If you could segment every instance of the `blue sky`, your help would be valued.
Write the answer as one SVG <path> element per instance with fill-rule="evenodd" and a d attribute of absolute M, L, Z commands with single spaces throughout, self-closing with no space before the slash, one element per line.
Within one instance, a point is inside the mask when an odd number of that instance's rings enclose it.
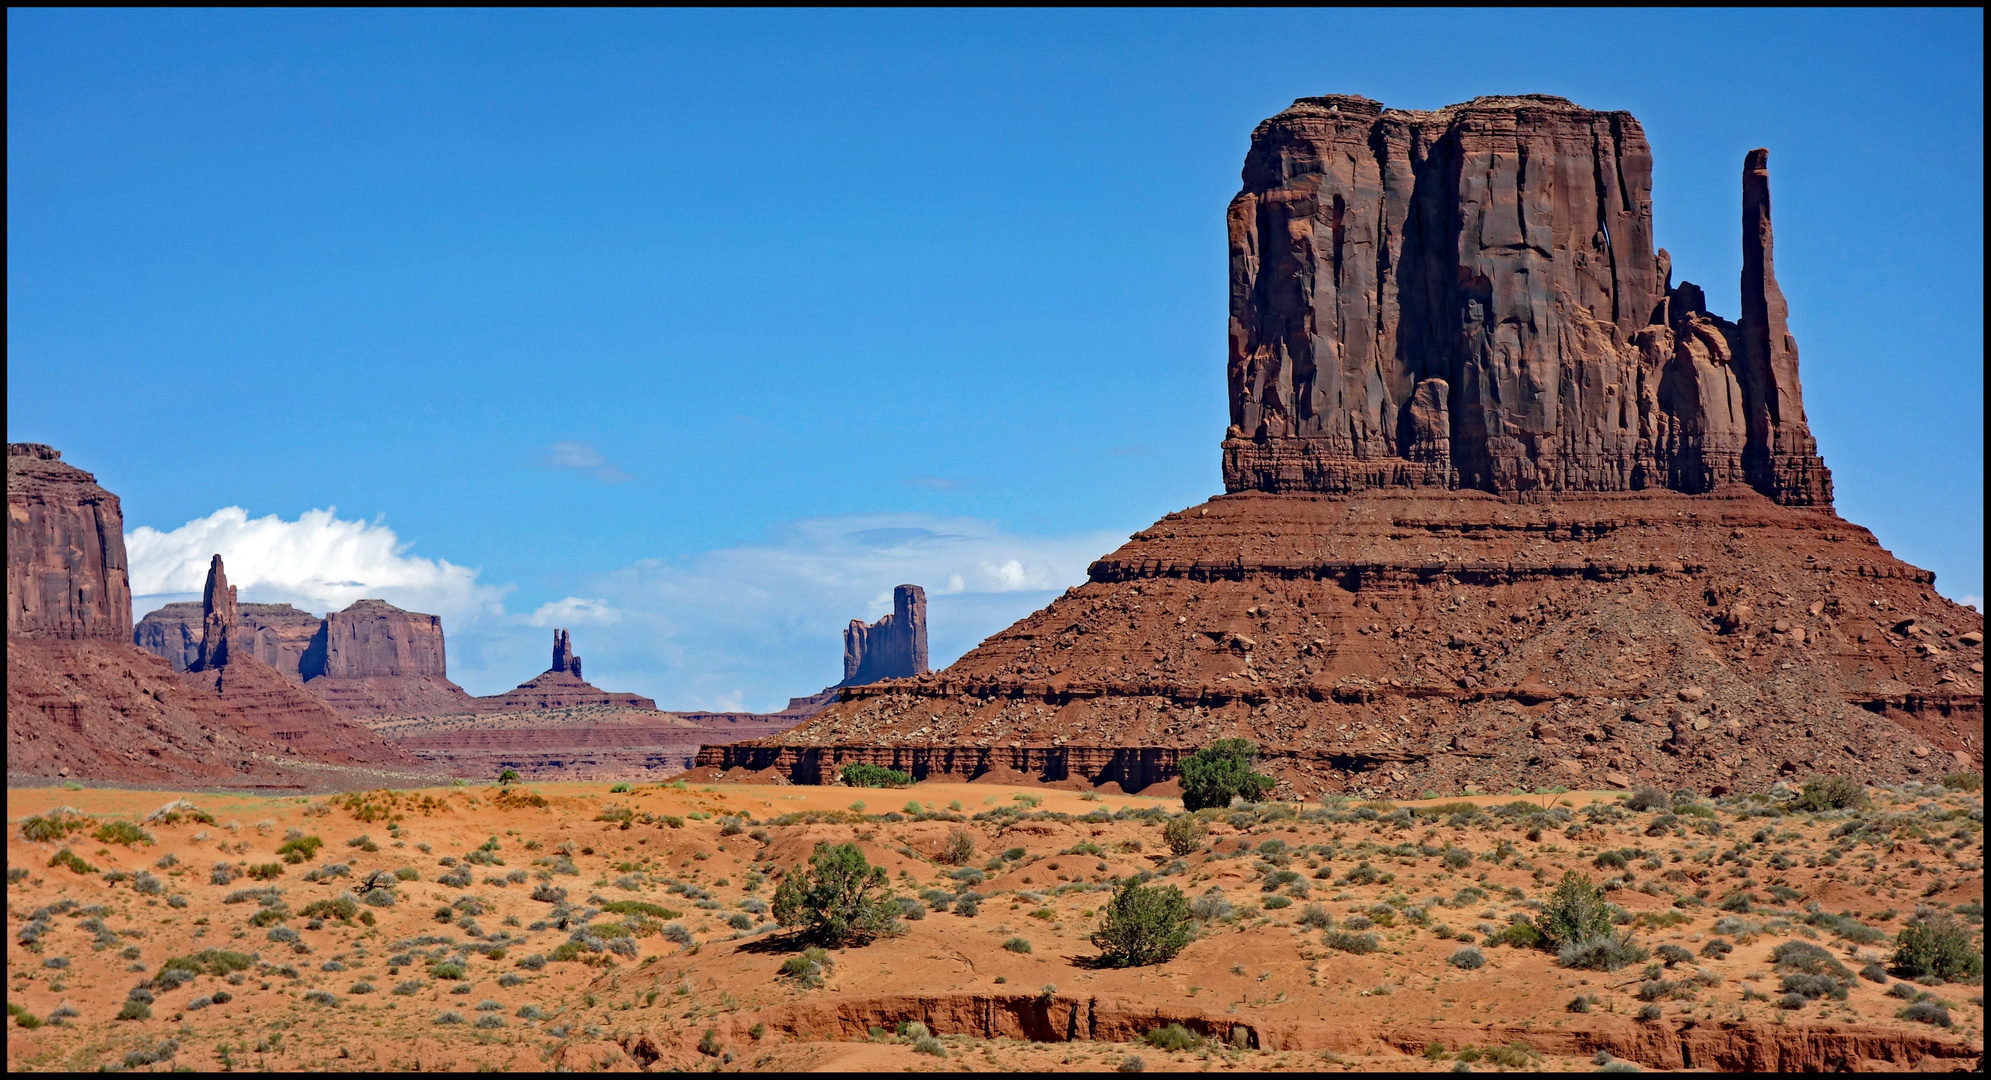
<path fill-rule="evenodd" d="M 1780 274 L 1802 358 L 1807 412 L 1838 485 L 1838 509 L 1961 598 L 1983 594 L 1982 12 L 90 12 L 8 13 L 8 439 L 51 442 L 123 497 L 145 608 L 187 590 L 186 553 L 212 546 L 243 566 L 246 596 L 319 608 L 372 594 L 445 615 L 453 675 L 476 693 L 503 690 L 544 668 L 550 626 L 571 624 L 594 681 L 678 707 L 770 706 L 839 678 L 842 621 L 882 614 L 898 580 L 929 587 L 937 664 L 1041 604 L 1132 531 L 1220 490 L 1226 264 L 1223 217 L 1253 125 L 1303 95 L 1347 91 L 1422 109 L 1489 93 L 1546 92 L 1639 116 L 1654 148 L 1657 240 L 1722 313 L 1737 315 L 1740 162 L 1749 147 L 1770 146 Z"/>

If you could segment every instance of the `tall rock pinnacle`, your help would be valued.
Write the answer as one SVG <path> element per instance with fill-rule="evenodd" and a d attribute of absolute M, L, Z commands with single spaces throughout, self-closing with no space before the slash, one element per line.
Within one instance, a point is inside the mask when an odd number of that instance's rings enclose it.
<path fill-rule="evenodd" d="M 1746 154 L 1742 175 L 1741 359 L 1744 366 L 1749 447 L 1745 461 L 1752 485 L 1784 503 L 1830 503 L 1831 479 L 1816 456 L 1816 444 L 1808 429 L 1802 405 L 1796 344 L 1788 329 L 1788 306 L 1775 278 L 1767 149 L 1759 148 Z"/>
<path fill-rule="evenodd" d="M 566 629 L 557 629 L 554 638 L 550 673 L 567 673 L 577 679 L 581 678 L 582 666 L 581 658 L 573 652 L 570 636 Z"/>
<path fill-rule="evenodd" d="M 1770 270 L 1766 155 L 1758 150 L 1745 170 L 1744 332 L 1671 295 L 1669 259 L 1654 247 L 1650 145 L 1631 114 L 1588 110 L 1553 96 L 1484 97 L 1431 112 L 1387 109 L 1363 97 L 1307 97 L 1257 126 L 1228 219 L 1231 259 L 1230 428 L 1222 447 L 1226 490 L 1347 492 L 1376 488 L 1478 489 L 1502 494 L 1670 489 L 1693 493 L 1742 482 L 1785 504 L 1830 504 L 1829 478 L 1805 427 L 1784 306 Z M 1746 406 L 1731 430 L 1725 411 L 1732 383 Z"/>
<path fill-rule="evenodd" d="M 894 611 L 871 625 L 852 619 L 845 632 L 844 679 L 837 686 L 865 685 L 884 679 L 909 677 L 928 672 L 926 605 L 923 587 L 903 583 L 894 589 Z"/>
<path fill-rule="evenodd" d="M 222 557 L 216 553 L 212 558 L 203 594 L 203 629 L 199 655 L 189 670 L 206 671 L 222 667 L 229 662 L 230 640 L 236 628 L 238 616 L 237 589 L 227 582 Z"/>

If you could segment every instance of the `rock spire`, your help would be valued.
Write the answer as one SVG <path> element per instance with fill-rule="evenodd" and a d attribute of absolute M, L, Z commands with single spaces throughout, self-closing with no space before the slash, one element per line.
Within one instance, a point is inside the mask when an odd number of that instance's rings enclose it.
<path fill-rule="evenodd" d="M 573 652 L 569 632 L 565 629 L 558 629 L 555 633 L 552 652 L 552 662 L 548 672 L 555 673 L 568 673 L 577 679 L 582 678 L 582 662 L 577 653 Z"/>
<path fill-rule="evenodd" d="M 837 686 L 865 685 L 885 679 L 911 677 L 928 671 L 926 604 L 923 587 L 903 583 L 894 589 L 894 611 L 872 624 L 853 619 L 845 631 L 844 678 Z"/>
<path fill-rule="evenodd" d="M 230 640 L 236 630 L 238 615 L 237 588 L 227 583 L 222 556 L 216 553 L 212 558 L 202 600 L 203 616 L 201 645 L 195 662 L 189 670 L 203 671 L 219 668 L 229 663 Z"/>

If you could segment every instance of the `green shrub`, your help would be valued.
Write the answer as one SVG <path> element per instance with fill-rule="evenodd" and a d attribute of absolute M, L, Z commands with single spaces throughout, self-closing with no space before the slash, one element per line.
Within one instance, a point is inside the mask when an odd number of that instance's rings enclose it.
<path fill-rule="evenodd" d="M 1274 779 L 1254 771 L 1253 766 L 1258 752 L 1255 743 L 1242 739 L 1223 739 L 1180 760 L 1179 767 L 1184 807 L 1191 811 L 1214 807 L 1226 807 L 1238 796 L 1254 802 L 1275 787 Z"/>
<path fill-rule="evenodd" d="M 646 902 L 634 900 L 619 900 L 600 905 L 600 910 L 607 913 L 625 915 L 640 915 L 663 920 L 677 919 L 682 917 L 682 912 Z"/>
<path fill-rule="evenodd" d="M 507 785 L 520 782 L 520 775 L 516 769 L 507 768 L 500 771 L 497 778 L 497 782 L 501 785 Z"/>
<path fill-rule="evenodd" d="M 811 856 L 809 871 L 794 867 L 777 888 L 772 908 L 776 921 L 784 927 L 799 928 L 804 938 L 829 947 L 868 943 L 878 937 L 904 932 L 898 917 L 899 907 L 888 886 L 888 877 L 884 868 L 871 866 L 855 844 L 818 842 Z"/>
<path fill-rule="evenodd" d="M 783 961 L 778 970 L 779 976 L 793 979 L 807 987 L 820 987 L 829 971 L 834 968 L 834 960 L 823 948 L 809 947 L 802 952 Z"/>
<path fill-rule="evenodd" d="M 1184 814 L 1168 821 L 1163 830 L 1164 840 L 1172 853 L 1180 857 L 1201 849 L 1207 836 L 1207 828 L 1202 821 L 1190 814 Z"/>
<path fill-rule="evenodd" d="M 284 871 L 282 863 L 267 863 L 248 866 L 246 871 L 249 876 L 258 880 L 270 880 L 283 875 Z"/>
<path fill-rule="evenodd" d="M 1613 934 L 1609 934 L 1585 940 L 1565 942 L 1558 950 L 1558 962 L 1565 967 L 1592 970 L 1615 971 L 1631 964 L 1645 961 L 1650 955 L 1649 951 Z"/>
<path fill-rule="evenodd" d="M 915 780 L 910 774 L 889 768 L 863 763 L 854 763 L 843 768 L 839 775 L 845 785 L 855 787 L 897 788 L 909 785 Z"/>
<path fill-rule="evenodd" d="M 350 921 L 358 915 L 359 909 L 357 900 L 349 894 L 342 894 L 336 897 L 314 901 L 304 907 L 299 913 L 306 918 L 315 917 Z"/>
<path fill-rule="evenodd" d="M 1930 1000 L 1915 1002 L 1898 1011 L 1896 1015 L 1900 1018 L 1947 1028 L 1952 1027 L 1952 1019 L 1946 1006 L 1938 1001 Z"/>
<path fill-rule="evenodd" d="M 150 846 L 154 841 L 150 834 L 132 822 L 119 820 L 105 823 L 97 828 L 92 834 L 92 838 L 104 843 L 114 843 L 129 846 L 140 844 Z"/>
<path fill-rule="evenodd" d="M 433 965 L 430 969 L 430 975 L 434 978 L 441 980 L 457 980 L 463 978 L 465 970 L 461 965 L 453 962 L 441 962 Z"/>
<path fill-rule="evenodd" d="M 1514 921 L 1497 933 L 1487 938 L 1487 945 L 1503 944 L 1518 948 L 1538 948 L 1544 945 L 1545 938 L 1541 931 L 1528 919 L 1522 918 Z"/>
<path fill-rule="evenodd" d="M 1953 790 L 1972 792 L 1980 790 L 1983 784 L 1983 779 L 1980 773 L 1963 772 L 1944 775 L 1941 781 L 1944 787 Z"/>
<path fill-rule="evenodd" d="M 49 868 L 65 866 L 78 874 L 90 874 L 95 872 L 95 868 L 86 861 L 69 850 L 65 848 L 56 853 L 47 864 Z"/>
<path fill-rule="evenodd" d="M 315 835 L 311 835 L 285 841 L 276 850 L 276 854 L 282 857 L 286 863 L 298 864 L 314 859 L 323 842 L 321 838 Z"/>
<path fill-rule="evenodd" d="M 1807 781 L 1794 805 L 1797 809 L 1814 812 L 1864 806 L 1868 800 L 1863 786 L 1848 778 L 1837 776 L 1826 776 Z"/>
<path fill-rule="evenodd" d="M 1092 935 L 1091 942 L 1102 950 L 1101 962 L 1111 966 L 1144 966 L 1166 962 L 1176 956 L 1189 942 L 1191 923 L 1190 904 L 1176 886 L 1144 886 L 1131 877 L 1116 892 L 1107 905 L 1100 929 Z"/>
<path fill-rule="evenodd" d="M 21 825 L 22 837 L 32 842 L 54 842 L 63 840 L 71 833 L 88 828 L 88 820 L 58 812 L 43 817 L 32 816 L 25 819 Z"/>
<path fill-rule="evenodd" d="M 128 998 L 114 1018 L 121 1020 L 143 1020 L 150 1019 L 151 1013 L 149 1005 L 143 1001 Z"/>
<path fill-rule="evenodd" d="M 1178 1023 L 1172 1023 L 1164 1027 L 1152 1029 L 1141 1036 L 1141 1041 L 1151 1047 L 1167 1051 L 1181 1051 L 1198 1049 L 1204 1040 Z"/>
<path fill-rule="evenodd" d="M 1969 928 L 1957 922 L 1947 912 L 1918 915 L 1898 932 L 1892 963 L 1896 973 L 1909 978 L 1935 977 L 1950 981 L 1969 981 L 1982 977 L 1984 956 L 1973 944 Z"/>
<path fill-rule="evenodd" d="M 1013 936 L 1002 943 L 1005 949 L 1014 953 L 1027 954 L 1033 952 L 1032 945 L 1028 940 L 1018 936 Z"/>
<path fill-rule="evenodd" d="M 976 834 L 964 829 L 957 828 L 950 831 L 945 845 L 939 857 L 939 861 L 951 865 L 960 866 L 965 864 L 973 858 L 976 846 Z"/>
<path fill-rule="evenodd" d="M 1370 933 L 1331 930 L 1323 934 L 1323 944 L 1328 948 L 1359 955 L 1372 953 L 1380 949 L 1380 940 L 1377 935 Z"/>

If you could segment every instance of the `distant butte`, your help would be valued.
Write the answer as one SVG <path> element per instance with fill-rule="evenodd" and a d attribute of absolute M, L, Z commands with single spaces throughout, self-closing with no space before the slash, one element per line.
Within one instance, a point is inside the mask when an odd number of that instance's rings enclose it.
<path fill-rule="evenodd" d="M 849 761 L 894 766 L 920 777 L 1003 778 L 1154 793 L 1171 789 L 1180 757 L 1220 737 L 1257 741 L 1285 797 L 1657 785 L 1722 793 L 1830 772 L 1880 783 L 1982 768 L 1982 616 L 1935 594 L 1932 574 L 1903 563 L 1832 509 L 1832 482 L 1807 423 L 1785 299 L 1774 275 L 1767 151 L 1751 151 L 1741 165 L 1742 309 L 1736 322 L 1711 313 L 1702 288 L 1673 280 L 1670 257 L 1654 245 L 1650 146 L 1634 117 L 1529 94 L 1412 113 L 1353 96 L 1306 97 L 1256 127 L 1229 213 L 1228 429 L 1219 447 L 1226 494 L 1163 518 L 1090 567 L 1087 581 L 936 673 L 839 690 L 840 700 L 791 732 L 699 752 L 700 767 L 822 783 Z"/>
<path fill-rule="evenodd" d="M 208 669 L 176 676 L 173 664 L 133 644 L 129 588 L 120 503 L 91 474 L 62 462 L 60 452 L 42 444 L 16 443 L 8 446 L 7 760 L 10 783 L 78 779 L 128 783 L 187 783 L 293 789 L 432 777 L 410 758 L 330 710 L 256 656 L 253 637 L 228 616 L 239 609 L 218 562 L 212 569 L 207 603 L 194 613 L 198 626 L 213 614 L 213 632 L 180 644 L 181 665 Z"/>
<path fill-rule="evenodd" d="M 473 708 L 481 712 L 501 712 L 571 708 L 590 706 L 616 706 L 633 709 L 656 710 L 655 700 L 633 694 L 602 691 L 581 677 L 581 658 L 573 651 L 569 632 L 561 628 L 555 632 L 552 653 L 552 663 L 548 670 L 505 694 L 473 699 Z"/>

